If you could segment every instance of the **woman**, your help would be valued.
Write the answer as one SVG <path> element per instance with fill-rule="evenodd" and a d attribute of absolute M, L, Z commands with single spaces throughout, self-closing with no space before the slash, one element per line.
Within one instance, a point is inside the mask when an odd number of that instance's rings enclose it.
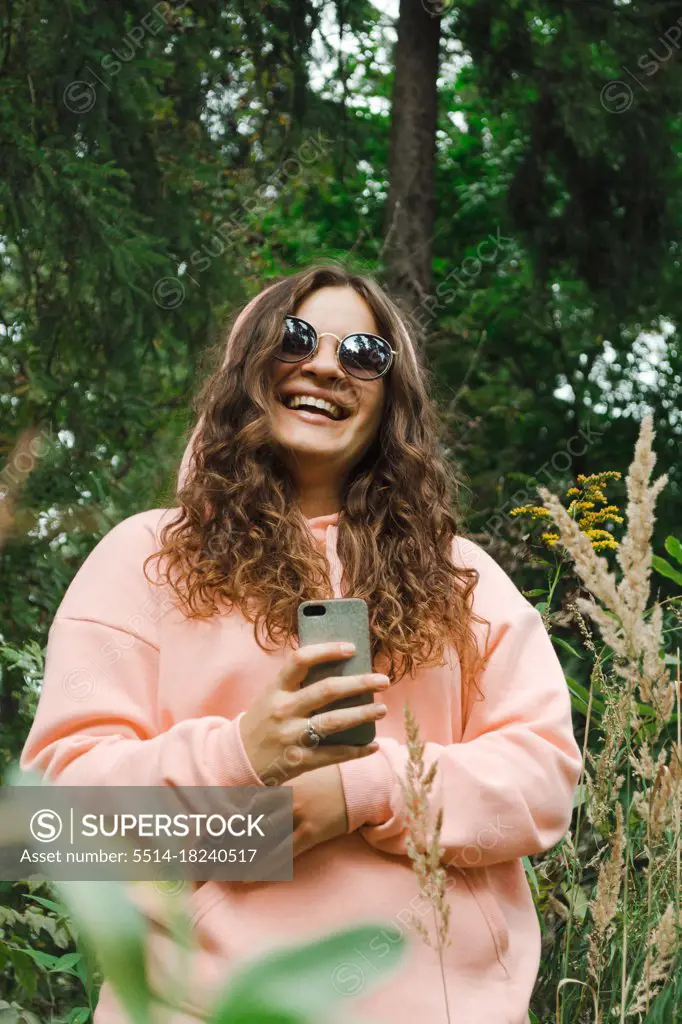
<path fill-rule="evenodd" d="M 418 356 L 399 310 L 373 281 L 327 265 L 296 273 L 264 290 L 243 310 L 226 341 L 224 359 L 199 396 L 199 419 L 181 466 L 177 509 L 144 511 L 118 524 L 93 550 L 68 589 L 50 631 L 44 688 L 21 764 L 65 785 L 291 785 L 295 794 L 294 881 L 275 883 L 203 883 L 190 896 L 198 953 L 184 1014 L 158 1020 L 192 1021 L 239 962 L 272 948 L 306 941 L 363 921 L 387 921 L 387 928 L 329 981 L 339 994 L 358 996 L 346 1012 L 380 1022 L 446 1021 L 439 958 L 418 936 L 413 920 L 426 912 L 406 850 L 404 705 L 408 701 L 426 743 L 425 762 L 439 764 L 429 801 L 444 812 L 441 836 L 452 917 L 444 964 L 451 1018 L 459 1024 L 524 1024 L 538 968 L 541 936 L 521 858 L 551 848 L 569 825 L 581 760 L 573 735 L 566 682 L 541 618 L 495 561 L 474 543 L 459 536 L 451 508 L 451 481 L 437 443 L 436 419 Z M 345 595 L 366 598 L 370 612 L 375 674 L 298 688 L 309 665 L 340 656 L 333 646 L 296 649 L 296 609 L 301 600 Z M 150 970 L 161 988 L 174 973 L 175 949 L 164 927 L 164 901 L 148 897 Z M 378 740 L 371 748 L 316 746 L 304 741 L 309 724 L 321 735 L 375 720 Z M 402 932 L 409 946 L 402 971 L 368 991 L 392 938 Z M 311 717 L 322 697 L 374 692 L 373 704 Z M 105 982 L 95 1016 L 96 1024 L 120 1024 L 122 1012 Z M 283 756 L 298 744 L 301 757 Z"/>

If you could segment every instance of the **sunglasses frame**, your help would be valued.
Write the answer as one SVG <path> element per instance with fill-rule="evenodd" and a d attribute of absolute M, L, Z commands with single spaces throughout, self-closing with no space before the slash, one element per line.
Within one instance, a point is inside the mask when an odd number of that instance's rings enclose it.
<path fill-rule="evenodd" d="M 279 355 L 275 356 L 279 361 L 293 365 L 313 358 L 318 348 L 320 338 L 329 335 L 335 338 L 338 342 L 336 349 L 336 359 L 339 366 L 344 372 L 355 379 L 364 381 L 377 380 L 383 377 L 389 372 L 398 353 L 393 349 L 385 338 L 370 332 L 352 332 L 341 339 L 332 332 L 324 332 L 318 333 L 312 324 L 300 317 L 290 314 L 285 317 L 284 329 L 286 330 L 286 320 L 291 319 L 299 321 L 311 329 L 315 338 L 315 343 L 311 352 L 304 354 L 300 359 L 284 359 Z M 339 355 L 339 351 L 344 342 L 349 338 L 355 337 L 357 335 L 365 335 L 377 339 L 387 346 L 391 354 L 388 364 L 385 370 L 373 377 L 358 377 L 345 368 L 341 362 Z"/>

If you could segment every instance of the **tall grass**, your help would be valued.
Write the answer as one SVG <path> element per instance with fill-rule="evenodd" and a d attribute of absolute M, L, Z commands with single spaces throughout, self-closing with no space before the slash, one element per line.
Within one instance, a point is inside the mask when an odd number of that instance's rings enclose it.
<path fill-rule="evenodd" d="M 659 1024 L 682 1020 L 681 859 L 682 753 L 680 707 L 680 598 L 651 602 L 651 575 L 654 564 L 668 578 L 682 583 L 678 570 L 652 553 L 655 501 L 668 480 L 664 475 L 651 483 L 654 462 L 652 417 L 645 416 L 626 481 L 627 508 L 623 516 L 605 497 L 606 484 L 622 474 L 611 470 L 578 479 L 568 508 L 546 488 L 538 488 L 545 504 L 514 510 L 544 524 L 543 543 L 555 556 L 545 588 L 531 592 L 544 598 L 537 606 L 567 667 L 588 660 L 586 687 L 566 672 L 583 738 L 584 769 L 577 793 L 575 820 L 567 837 L 528 868 L 536 887 L 536 899 L 543 922 L 544 951 L 533 1019 L 564 1024 L 638 1021 Z M 442 887 L 437 858 L 439 822 L 426 839 L 418 787 L 412 783 L 411 856 L 421 892 L 431 891 L 436 911 Z M 412 716 L 406 713 L 409 779 L 418 780 L 422 774 L 420 732 Z M 572 575 L 580 584 L 580 595 L 566 599 L 563 609 L 550 607 Z M 666 549 L 682 566 L 682 544 L 669 537 Z M 573 626 L 572 642 L 554 634 L 558 624 Z M 627 524 L 620 543 L 606 525 Z M 441 960 L 447 919 L 435 951 Z M 450 1008 L 445 1000 L 443 1022 L 450 1021 Z M 610 552 L 615 552 L 615 567 L 609 567 Z"/>
<path fill-rule="evenodd" d="M 557 495 L 538 488 L 556 532 L 549 540 L 565 568 L 581 582 L 581 593 L 556 616 L 560 622 L 567 611 L 572 617 L 584 649 L 577 659 L 590 658 L 587 692 L 571 679 L 574 703 L 584 721 L 584 769 L 574 827 L 564 840 L 537 863 L 544 884 L 540 907 L 552 915 L 551 942 L 546 942 L 541 985 L 556 992 L 556 1022 L 629 1020 L 670 1023 L 682 1004 L 681 858 L 682 748 L 680 729 L 680 598 L 651 600 L 652 566 L 657 563 L 652 547 L 656 499 L 668 481 L 666 475 L 651 479 L 656 460 L 652 417 L 645 416 L 626 480 L 625 533 L 620 541 L 606 531 L 581 528 L 580 515 L 606 501 L 603 476 L 596 484 L 596 502 L 574 501 L 566 509 Z M 670 537 L 667 550 L 682 557 L 682 547 Z M 582 487 L 594 485 L 594 478 L 581 478 Z M 615 550 L 615 565 L 609 566 L 609 551 Z"/>

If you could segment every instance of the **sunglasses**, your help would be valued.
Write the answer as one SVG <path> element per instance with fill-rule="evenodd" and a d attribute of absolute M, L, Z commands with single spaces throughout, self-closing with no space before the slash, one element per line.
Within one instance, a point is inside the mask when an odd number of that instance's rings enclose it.
<path fill-rule="evenodd" d="M 380 378 L 388 372 L 397 353 L 386 340 L 376 335 L 367 333 L 359 333 L 349 334 L 342 339 L 328 331 L 319 336 L 314 327 L 303 319 L 295 316 L 286 316 L 279 352 L 275 355 L 277 359 L 286 363 L 296 363 L 312 358 L 317 350 L 320 337 L 330 333 L 339 342 L 336 353 L 337 362 L 345 372 L 358 379 L 367 380 Z"/>

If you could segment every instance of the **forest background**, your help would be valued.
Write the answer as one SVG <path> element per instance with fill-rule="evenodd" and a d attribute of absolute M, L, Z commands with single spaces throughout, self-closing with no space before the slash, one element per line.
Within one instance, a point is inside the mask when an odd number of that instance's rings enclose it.
<path fill-rule="evenodd" d="M 650 547 L 654 598 L 674 611 L 682 580 L 669 537 L 682 533 L 682 379 L 680 257 L 682 214 L 682 5 L 676 0 L 302 0 L 172 3 L 6 0 L 0 25 L 0 578 L 0 763 L 17 758 L 35 710 L 47 631 L 66 587 L 96 541 L 116 523 L 139 510 L 172 503 L 177 465 L 191 424 L 190 400 L 205 368 L 205 354 L 235 310 L 273 278 L 326 258 L 377 275 L 419 330 L 443 417 L 448 449 L 462 480 L 463 529 L 490 551 L 543 611 L 571 683 L 577 733 L 596 758 L 604 751 L 605 731 L 585 728 L 610 707 L 598 698 L 594 668 L 612 657 L 613 647 L 586 659 L 578 620 L 569 610 L 583 584 L 570 571 L 543 591 L 541 570 L 559 563 L 517 506 L 540 505 L 539 485 L 562 497 L 582 477 L 610 470 L 609 499 L 617 510 L 627 501 L 625 477 L 647 411 L 655 430 L 657 465 L 668 481 L 659 495 Z M 615 817 L 608 828 L 586 808 L 589 835 L 578 860 L 589 869 L 532 875 L 546 942 L 535 1007 L 538 1020 L 553 1012 L 559 979 L 572 972 L 600 994 L 596 1011 L 574 985 L 565 1020 L 588 1019 L 636 1005 L 622 978 L 643 971 L 646 939 L 663 919 L 669 891 L 640 928 L 641 947 L 610 943 L 607 966 L 588 963 L 600 861 L 614 855 Z M 10 1012 L 69 1013 L 69 979 L 61 996 L 48 993 L 31 949 L 46 949 L 62 936 L 48 907 L 36 923 L 12 884 L 1 883 L 5 911 L 0 960 Z M 669 1021 L 681 995 L 673 983 L 656 983 L 638 1019 Z M 668 744 L 670 771 L 679 763 L 679 706 L 648 737 L 655 755 Z M 666 622 L 662 659 L 674 660 L 680 618 Z M 650 835 L 641 850 L 630 855 L 633 878 L 654 859 Z M 670 835 L 679 910 L 679 820 Z M 608 514 L 600 523 L 607 537 L 625 530 Z M 617 557 L 606 542 L 599 555 L 615 570 Z M 633 771 L 630 738 L 621 753 L 626 772 Z M 565 953 L 572 926 L 578 941 L 574 958 Z"/>

